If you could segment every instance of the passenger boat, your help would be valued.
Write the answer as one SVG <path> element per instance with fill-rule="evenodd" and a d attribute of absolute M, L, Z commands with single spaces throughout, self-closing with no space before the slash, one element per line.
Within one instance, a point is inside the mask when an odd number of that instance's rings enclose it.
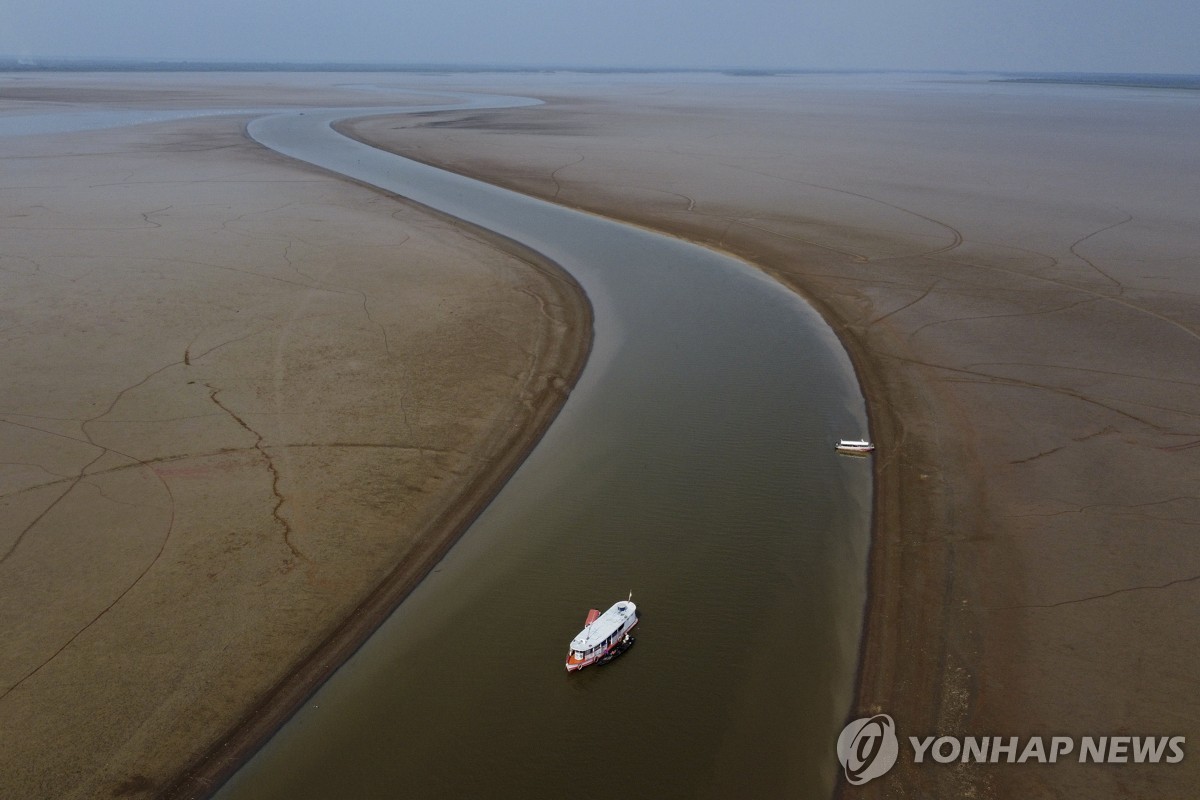
<path fill-rule="evenodd" d="M 572 640 L 566 663 L 567 672 L 572 672 L 595 663 L 606 663 L 629 647 L 634 640 L 628 634 L 638 622 L 637 609 L 631 598 L 624 601 L 619 601 L 602 614 L 597 608 L 589 610 L 583 630 Z"/>
<path fill-rule="evenodd" d="M 864 440 L 853 440 L 841 439 L 836 446 L 836 450 L 841 453 L 854 454 L 866 454 L 874 451 L 875 447 L 871 442 Z"/>

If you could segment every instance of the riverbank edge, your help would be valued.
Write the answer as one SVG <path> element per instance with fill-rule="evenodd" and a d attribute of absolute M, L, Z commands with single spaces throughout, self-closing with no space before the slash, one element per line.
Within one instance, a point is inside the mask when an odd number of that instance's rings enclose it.
<path fill-rule="evenodd" d="M 398 149 L 357 129 L 362 118 L 338 122 L 336 130 L 362 143 L 446 171 L 589 214 L 595 214 L 721 252 L 754 266 L 802 298 L 821 316 L 847 352 L 865 402 L 871 439 L 878 445 L 873 460 L 872 518 L 865 598 L 853 695 L 845 721 L 885 712 L 911 730 L 957 731 L 972 712 L 977 696 L 978 641 L 968 620 L 959 618 L 951 598 L 972 582 L 971 567 L 955 557 L 955 531 L 978 528 L 984 479 L 965 446 L 968 423 L 933 380 L 921 380 L 923 373 L 905 370 L 916 362 L 903 338 L 886 334 L 886 327 L 859 324 L 862 309 L 814 279 L 787 270 L 787 263 L 764 250 L 751 252 L 709 235 L 700 225 L 672 224 L 648 211 L 640 216 L 634 203 L 615 208 L 580 204 L 505 181 L 505 168 L 475 158 L 470 171 Z M 921 792 L 960 792 L 972 784 L 967 770 L 920 771 L 899 761 L 886 780 L 851 788 L 840 771 L 833 796 L 861 798 L 884 797 L 897 788 Z"/>
<path fill-rule="evenodd" d="M 562 337 L 548 336 L 545 357 L 533 368 L 543 379 L 524 414 L 497 428 L 481 448 L 497 454 L 429 524 L 414 546 L 331 633 L 302 657 L 282 680 L 270 687 L 219 739 L 173 778 L 156 796 L 162 800 L 198 800 L 212 796 L 242 766 L 250 760 L 299 709 L 348 660 L 434 568 L 501 491 L 543 437 L 565 403 L 587 363 L 593 340 L 593 307 L 584 289 L 564 267 L 515 241 L 373 185 L 280 154 L 261 145 L 264 157 L 284 160 L 293 167 L 298 165 L 356 183 L 447 223 L 521 261 L 546 278 L 554 296 L 543 300 L 563 310 L 565 333 Z"/>

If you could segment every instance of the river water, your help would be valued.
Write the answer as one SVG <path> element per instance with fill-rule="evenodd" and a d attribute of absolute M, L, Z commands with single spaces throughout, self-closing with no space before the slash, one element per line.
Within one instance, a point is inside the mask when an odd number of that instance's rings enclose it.
<path fill-rule="evenodd" d="M 525 197 L 411 162 L 347 139 L 330 129 L 332 119 L 379 113 L 379 109 L 282 113 L 251 122 L 250 135 L 273 149 L 383 188 L 517 240 L 558 262 L 578 279 L 595 308 L 595 347 L 579 383 L 543 441 L 452 551 L 364 646 L 218 794 L 219 798 L 547 797 L 615 791 L 625 798 L 829 797 L 836 774 L 835 740 L 851 701 L 864 597 L 872 486 L 869 460 L 835 456 L 834 440 L 867 433 L 864 407 L 849 360 L 828 327 L 804 302 L 746 264 L 695 245 Z M 568 675 L 562 661 L 589 608 L 604 608 L 631 592 L 643 613 L 635 647 L 611 664 Z M 471 97 L 472 107 L 526 101 Z"/>

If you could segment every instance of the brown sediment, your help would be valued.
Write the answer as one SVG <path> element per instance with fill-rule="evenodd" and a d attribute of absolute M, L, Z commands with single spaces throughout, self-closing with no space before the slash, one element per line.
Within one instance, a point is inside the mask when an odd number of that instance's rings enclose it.
<path fill-rule="evenodd" d="M 1196 305 L 1195 228 L 1183 213 L 1195 200 L 1185 177 L 1197 173 L 1191 118 L 1143 94 L 1132 111 L 1096 96 L 1061 104 L 1058 99 L 826 90 L 816 78 L 797 89 L 750 81 L 734 87 L 630 86 L 524 90 L 553 100 L 544 108 L 450 114 L 355 123 L 358 137 L 411 157 L 562 203 L 698 241 L 758 264 L 811 300 L 843 340 L 859 374 L 877 443 L 874 541 L 855 716 L 882 710 L 896 718 L 902 735 L 1088 735 L 1186 733 L 1199 716 L 1190 669 L 1200 650 L 1190 611 L 1198 589 L 1195 400 Z M 185 449 L 160 445 L 138 428 L 155 415 L 116 414 L 158 381 L 254 342 L 257 328 L 237 323 L 230 309 L 213 333 L 184 336 L 126 380 L 91 378 L 104 388 L 57 414 L 34 396 L 29 417 L 5 416 L 6 451 L 39 455 L 4 465 L 20 484 L 0 546 L 21 550 L 45 536 L 48 517 L 64 511 L 89 521 L 79 495 L 143 514 L 144 549 L 177 556 L 205 531 L 231 529 L 222 547 L 261 546 L 263 570 L 247 570 L 227 625 L 238 628 L 242 607 L 270 606 L 273 591 L 354 581 L 348 576 L 296 567 L 283 539 L 301 518 L 317 528 L 332 522 L 298 491 L 277 496 L 269 462 L 296 482 L 328 466 L 300 452 L 420 453 L 419 463 L 445 457 L 423 434 L 367 441 L 342 433 L 320 442 L 234 386 L 270 384 L 271 375 L 208 375 L 172 398 L 176 418 L 222 420 Z M 244 717 L 246 704 L 221 705 L 223 677 L 200 671 L 185 688 L 107 730 L 81 706 L 43 725 L 30 709 L 71 709 L 82 695 L 58 673 L 38 704 L 19 708 L 0 698 L 1 731 L 27 740 L 4 750 L 6 791 L 35 768 L 86 795 L 146 796 L 182 761 L 206 757 L 204 769 L 173 784 L 179 795 L 236 765 L 214 742 L 232 719 L 244 718 L 238 756 L 278 722 Z M 300 215 L 290 223 L 261 195 L 244 215 L 229 192 L 185 209 L 151 190 L 150 161 L 129 162 L 129 142 L 148 152 L 220 152 L 242 171 L 284 165 L 214 123 L 191 123 L 161 137 L 100 135 L 117 155 L 85 184 L 139 194 L 92 205 L 84 219 L 112 256 L 118 229 L 165 236 L 191 214 L 201 222 L 193 266 L 295 293 L 293 310 L 305 308 L 329 274 L 303 245 L 318 227 Z M 1197 760 L 1099 770 L 1085 765 L 901 766 L 850 796 L 973 796 L 1175 794 L 1196 783 Z M 19 205 L 7 197 L 1 278 L 87 280 L 61 208 L 41 201 L 46 177 L 27 173 Z M 380 211 L 323 173 L 288 165 L 286 174 L 156 176 L 203 193 L 234 176 L 248 187 L 298 180 L 355 212 L 342 217 L 322 211 L 322 231 Z M 246 648 L 231 668 L 281 660 L 252 636 L 195 642 L 185 634 L 204 617 L 177 621 L 177 651 Z M 284 233 L 272 257 L 209 258 L 206 251 L 254 221 L 246 241 Z M 410 470 L 414 462 L 383 459 L 344 470 L 356 483 L 309 487 L 316 499 Z M 366 289 L 344 292 L 385 355 L 401 347 Z M 125 650 L 164 659 L 157 641 L 127 623 L 133 592 L 102 612 L 126 627 Z M 59 650 L 50 667 L 95 656 L 96 646 L 39 618 Z M 102 684 L 113 670 L 75 673 L 73 686 L 93 686 L 104 713 L 141 696 Z M 253 525 L 215 516 L 197 486 L 259 511 Z M 312 657 L 275 709 L 299 702 L 329 664 Z M 287 631 L 307 648 L 334 637 L 340 616 L 320 607 L 314 631 Z M 433 395 L 398 399 L 404 426 L 418 428 Z M 141 474 L 162 484 L 157 501 L 116 480 Z M 301 616 L 287 608 L 262 611 L 272 635 Z M 460 523 L 405 508 L 417 528 Z M 231 365 L 270 360 L 270 347 L 238 352 Z M 188 584 L 219 615 L 223 593 Z M 362 587 L 404 581 L 393 572 L 356 579 Z M 411 503 L 441 486 L 429 483 L 402 487 Z M 462 471 L 443 463 L 433 472 L 458 488 Z M 69 356 L 44 335 L 43 362 Z M 168 248 L 152 256 L 154 270 L 180 260 Z M 255 293 L 267 327 L 281 311 Z M 114 317 L 82 303 L 71 319 Z M 208 382 L 245 426 L 214 405 Z M 67 749 L 55 734 L 73 724 L 79 731 Z M 183 568 L 207 565 L 193 546 Z M 334 536 L 326 558 L 354 543 Z M 36 248 L 13 246 L 24 226 Z M 88 146 L 69 156 L 87 170 Z M 183 738 L 200 750 L 166 752 Z M 291 86 L 289 98 L 311 97 L 308 87 Z M 124 445 L 105 436 L 119 421 Z M 36 374 L 25 362 L 5 374 Z"/>
<path fill-rule="evenodd" d="M 844 343 L 860 377 L 876 442 L 874 527 L 857 694 L 850 718 L 884 711 L 896 719 L 901 735 L 1098 735 L 1182 732 L 1178 719 L 1200 719 L 1180 669 L 1200 655 L 1200 641 L 1186 613 L 1200 567 L 1190 533 L 1200 521 L 1195 492 L 1194 368 L 1200 317 L 1196 312 L 1195 229 L 1177 213 L 1189 203 L 1183 163 L 1194 165 L 1186 108 L 1143 96 L 1129 109 L 1117 98 L 998 97 L 916 90 L 845 93 L 812 80 L 788 87 L 750 82 L 734 87 L 557 87 L 549 83 L 527 90 L 549 100 L 540 108 L 356 121 L 355 136 L 408 157 L 546 199 L 722 248 L 763 268 L 813 302 Z M 863 787 L 841 786 L 843 796 L 1011 796 L 1049 792 L 1106 797 L 1177 791 L 1195 781 L 1195 765 L 912 764 L 903 757 L 892 773 Z M 1135 113 L 1163 154 L 1125 138 L 1119 121 Z M 1030 136 L 1043 144 L 1035 154 L 1025 146 Z"/>
<path fill-rule="evenodd" d="M 0 213 L 7 245 L 0 257 L 4 386 L 0 417 L 0 620 L 7 637 L 0 663 L 0 795 L 104 798 L 207 794 L 358 646 L 466 529 L 542 435 L 569 393 L 590 349 L 590 304 L 572 277 L 519 245 L 276 155 L 245 138 L 241 120 L 226 118 L 0 141 Z M 271 87 L 223 89 L 220 77 L 166 79 L 251 103 L 271 97 Z M 80 84 L 69 97 L 86 101 L 90 77 L 39 76 L 24 85 Z M 344 95 L 327 87 L 306 96 L 315 102 Z M 139 86 L 145 76 L 103 79 Z"/>

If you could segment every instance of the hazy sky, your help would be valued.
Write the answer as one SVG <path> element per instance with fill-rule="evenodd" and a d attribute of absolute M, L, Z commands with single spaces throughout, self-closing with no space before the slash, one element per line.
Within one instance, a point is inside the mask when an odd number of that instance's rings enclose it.
<path fill-rule="evenodd" d="M 505 0 L 187 0 L 0 0 L 0 55 L 36 57 L 110 57 L 185 60 L 313 61 L 516 65 L 846 68 L 1162 72 L 1200 73 L 1200 0 Z"/>

